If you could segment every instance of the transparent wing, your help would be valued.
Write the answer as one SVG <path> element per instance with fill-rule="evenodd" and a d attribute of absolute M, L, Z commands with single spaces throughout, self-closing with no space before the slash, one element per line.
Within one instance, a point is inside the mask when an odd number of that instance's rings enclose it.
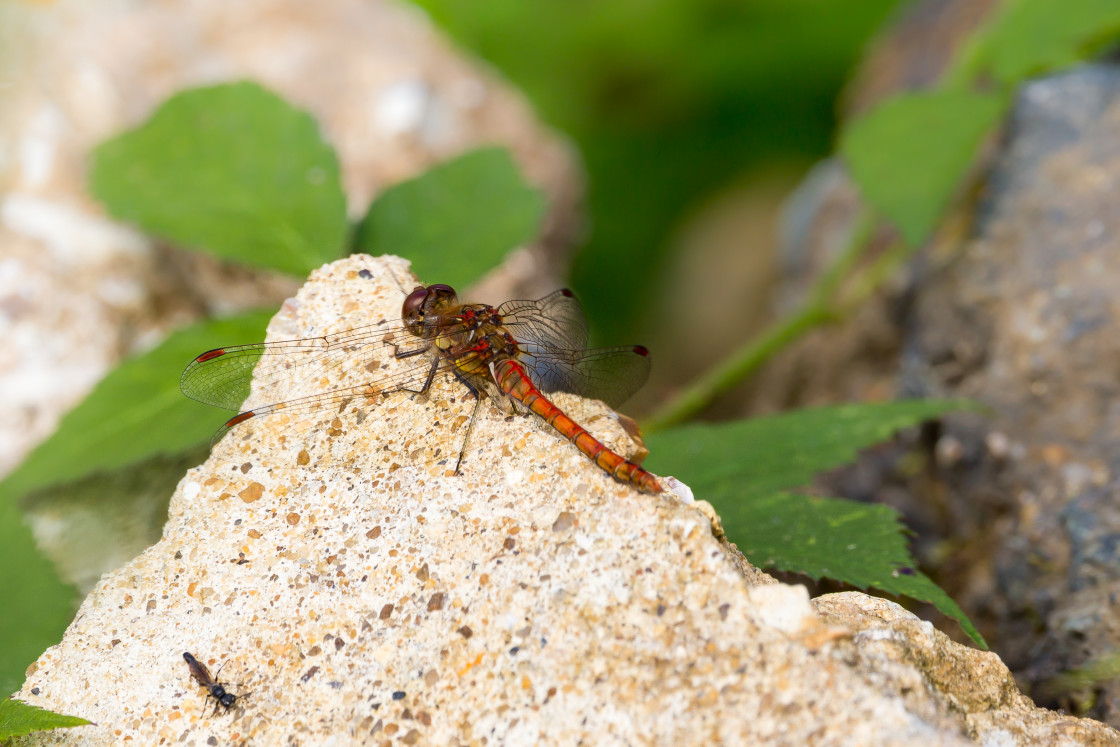
<path fill-rule="evenodd" d="M 211 438 L 212 448 L 222 441 L 223 447 L 213 451 L 222 460 L 243 464 L 266 460 L 260 450 L 265 448 L 269 465 L 292 469 L 309 464 L 319 465 L 350 459 L 345 440 L 337 436 L 361 425 L 372 410 L 380 406 L 391 392 L 423 389 L 442 363 L 428 349 L 431 345 L 410 335 L 398 321 L 392 325 L 384 322 L 321 337 L 219 348 L 203 353 L 188 365 L 181 378 L 181 389 L 188 397 L 230 410 L 246 409 L 227 421 Z M 274 440 L 266 448 L 263 441 L 266 435 Z M 397 357 L 412 350 L 423 354 Z M 252 399 L 246 403 L 252 381 Z"/>
<path fill-rule="evenodd" d="M 541 299 L 534 301 L 525 300 L 509 301 L 497 308 L 505 326 L 519 343 L 530 344 L 542 350 L 583 350 L 587 344 L 587 324 L 582 308 L 570 290 L 561 289 Z"/>
<path fill-rule="evenodd" d="M 186 368 L 181 377 L 180 388 L 185 395 L 202 403 L 237 411 L 250 394 L 250 385 L 255 375 L 262 398 L 274 401 L 296 395 L 313 384 L 318 390 L 322 381 L 335 382 L 334 388 L 345 390 L 361 383 L 375 382 L 387 361 L 402 352 L 426 346 L 413 337 L 398 323 L 383 322 L 320 337 L 216 348 L 199 355 Z M 365 371 L 367 382 L 353 382 L 355 367 Z"/>
<path fill-rule="evenodd" d="M 521 359 L 534 383 L 544 392 L 565 391 L 601 400 L 613 408 L 618 408 L 646 383 L 650 370 L 650 358 L 647 350 L 640 346 L 626 346 L 580 350 L 541 349 L 530 343 L 522 346 L 523 352 Z"/>
<path fill-rule="evenodd" d="M 628 346 L 586 349 L 587 335 L 586 319 L 578 301 L 570 290 L 562 289 L 536 301 L 522 300 L 506 302 L 499 307 L 504 326 L 518 342 L 522 352 L 522 361 L 535 384 L 545 392 L 566 391 L 601 400 L 616 409 L 638 390 L 648 378 L 650 367 L 648 351 L 642 346 Z"/>
<path fill-rule="evenodd" d="M 301 390 L 305 392 L 318 386 L 323 389 L 294 398 L 264 404 L 242 411 L 222 425 L 210 440 L 213 453 L 221 460 L 238 464 L 265 462 L 271 467 L 288 468 L 351 462 L 362 441 L 343 436 L 359 428 L 374 411 L 393 400 L 387 396 L 401 391 L 417 392 L 438 379 L 439 370 L 448 364 L 446 360 L 428 354 L 394 361 L 389 364 L 390 371 L 379 371 L 377 376 L 370 375 L 360 367 L 356 370 L 339 368 L 333 378 L 314 375 Z M 415 448 L 416 439 L 412 433 L 407 440 L 381 443 L 388 453 L 396 453 L 406 448 Z M 462 386 L 452 377 L 444 377 L 451 380 L 444 385 Z M 401 461 L 415 461 L 401 453 Z M 428 454 L 429 461 L 436 461 L 436 456 Z M 433 427 L 439 425 L 438 419 L 433 419 Z"/>

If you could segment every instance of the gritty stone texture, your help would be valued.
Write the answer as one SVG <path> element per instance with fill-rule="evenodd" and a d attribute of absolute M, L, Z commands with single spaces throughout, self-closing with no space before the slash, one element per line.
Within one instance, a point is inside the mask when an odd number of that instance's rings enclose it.
<path fill-rule="evenodd" d="M 1027 745 L 1120 744 L 1120 733 L 1096 721 L 1075 718 L 1038 707 L 1018 690 L 1013 676 L 995 653 L 980 651 L 953 643 L 929 624 L 888 600 L 849 592 L 822 596 L 812 601 L 824 623 L 846 629 L 851 637 L 851 649 L 860 664 L 856 667 L 882 688 L 900 693 L 912 711 L 932 719 L 939 710 L 960 714 L 966 735 L 982 745 Z"/>
<path fill-rule="evenodd" d="M 1102 725 L 1031 708 L 996 657 L 964 649 L 890 603 L 854 594 L 810 603 L 804 590 L 746 574 L 743 557 L 716 534 L 702 503 L 686 504 L 672 494 L 647 496 L 609 478 L 543 423 L 483 405 L 461 476 L 431 457 L 456 453 L 462 432 L 449 425 L 472 405 L 445 380 L 429 397 L 391 394 L 357 426 L 302 434 L 306 444 L 331 442 L 332 463 L 280 470 L 274 458 L 296 434 L 281 417 L 261 420 L 251 438 L 222 442 L 210 462 L 189 471 L 176 492 L 162 539 L 128 565 L 102 578 L 62 640 L 31 667 L 19 698 L 92 719 L 97 725 L 35 736 L 20 743 L 253 744 L 535 744 L 734 743 L 815 744 L 1028 744 L 1030 734 L 1061 734 L 1056 744 L 1110 743 L 1115 734 Z M 357 255 L 322 268 L 273 321 L 270 335 L 319 335 L 398 314 L 407 264 Z M 213 713 L 203 691 L 189 680 L 181 652 L 190 650 L 244 696 L 230 712 Z M 609 409 L 568 395 L 556 401 L 624 455 L 637 450 Z M 291 378 L 307 388 L 353 372 L 338 366 L 313 377 L 294 370 Z"/>

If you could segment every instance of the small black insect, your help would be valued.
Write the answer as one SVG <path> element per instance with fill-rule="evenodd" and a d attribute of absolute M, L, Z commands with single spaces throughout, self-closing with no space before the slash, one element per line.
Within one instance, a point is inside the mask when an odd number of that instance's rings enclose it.
<path fill-rule="evenodd" d="M 207 697 L 212 697 L 216 700 L 215 711 L 216 714 L 220 705 L 229 710 L 240 697 L 226 690 L 223 684 L 213 676 L 207 666 L 194 657 L 190 652 L 184 652 L 183 657 L 188 665 L 192 677 L 209 692 Z M 220 667 L 217 674 L 220 674 Z"/>

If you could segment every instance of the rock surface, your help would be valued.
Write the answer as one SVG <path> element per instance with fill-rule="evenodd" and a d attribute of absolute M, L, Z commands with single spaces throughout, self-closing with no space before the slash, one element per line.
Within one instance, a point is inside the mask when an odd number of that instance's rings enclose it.
<path fill-rule="evenodd" d="M 775 583 L 715 536 L 703 503 L 687 504 L 672 494 L 646 496 L 610 479 L 544 424 L 529 416 L 508 416 L 484 402 L 460 476 L 427 457 L 457 453 L 460 433 L 452 425 L 472 408 L 452 381 L 441 381 L 430 397 L 392 394 L 357 427 L 301 434 L 307 445 L 330 441 L 334 462 L 281 470 L 272 460 L 296 434 L 282 417 L 261 419 L 250 440 L 227 437 L 207 464 L 189 471 L 176 492 L 162 541 L 97 584 L 62 641 L 33 664 L 19 698 L 94 720 L 97 725 L 35 736 L 19 743 L 340 744 L 727 743 L 824 744 L 1111 744 L 1118 735 L 1101 724 L 1033 708 L 995 655 L 964 648 L 889 602 L 851 593 L 810 601 L 803 588 Z M 399 313 L 406 263 L 357 256 L 324 267 L 274 319 L 270 334 L 284 338 L 338 332 L 341 308 L 372 323 Z M 568 395 L 556 401 L 622 454 L 637 450 L 608 409 Z M 191 651 L 243 696 L 229 712 L 215 713 L 203 690 L 189 680 L 182 652 Z M 370 367 L 361 359 L 315 376 L 292 373 L 306 388 Z"/>
<path fill-rule="evenodd" d="M 1120 726 L 1120 683 L 1107 677 L 1079 691 L 1054 693 L 1052 678 L 1091 662 L 1113 656 L 1120 647 L 1120 628 L 1116 624 L 1120 594 L 1120 389 L 1117 364 L 1120 359 L 1120 221 L 1115 188 L 1120 175 L 1120 65 L 1096 65 L 1030 83 L 1023 88 L 1008 127 L 1007 143 L 997 163 L 973 238 L 963 253 L 924 281 L 907 336 L 903 386 L 915 394 L 970 396 L 994 409 L 991 421 L 952 417 L 941 441 L 953 444 L 951 510 L 972 527 L 1000 527 L 983 545 L 994 557 L 985 565 L 989 572 L 970 578 L 964 596 L 1002 629 L 1004 657 L 1049 701 L 1072 707 L 1093 703 L 1092 714 Z"/>
<path fill-rule="evenodd" d="M 763 412 L 774 407 L 904 396 L 966 396 L 992 408 L 986 416 L 954 416 L 901 440 L 897 448 L 878 448 L 825 482 L 828 492 L 898 507 L 916 533 L 915 551 L 923 567 L 958 601 L 1031 694 L 1044 705 L 1084 713 L 1120 727 L 1120 687 L 1113 676 L 1120 647 L 1120 552 L 1120 462 L 1116 448 L 1120 431 L 1117 376 L 1120 272 L 1115 184 L 1120 177 L 1120 67 L 1113 60 L 1030 82 L 1023 87 L 1000 142 L 988 153 L 991 172 L 975 214 L 961 214 L 842 331 L 824 330 L 788 350 L 757 378 L 747 412 Z M 800 276 L 784 279 L 778 294 L 796 297 L 847 237 L 860 202 L 840 164 L 834 161 L 818 167 L 791 203 L 784 260 Z M 870 62 L 852 102 L 860 110 L 903 83 L 899 76 L 875 76 L 873 70 L 937 71 L 941 59 L 924 59 L 930 49 L 951 47 L 912 41 L 913 25 L 881 48 L 888 58 Z M 989 3 L 930 0 L 915 4 L 921 17 L 966 19 Z M 892 65 L 899 50 L 910 50 L 911 59 Z M 1079 685 L 1070 688 L 1068 675 L 1083 669 Z"/>

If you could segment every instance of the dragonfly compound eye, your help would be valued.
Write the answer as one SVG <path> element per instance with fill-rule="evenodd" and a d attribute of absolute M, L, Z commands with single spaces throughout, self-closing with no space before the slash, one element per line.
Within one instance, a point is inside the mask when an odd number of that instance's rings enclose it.
<path fill-rule="evenodd" d="M 430 312 L 434 310 L 446 309 L 457 304 L 458 300 L 456 292 L 451 286 L 444 284 L 434 284 L 427 287 L 428 295 L 425 305 L 425 310 Z"/>
<path fill-rule="evenodd" d="M 429 289 L 422 287 L 416 287 L 406 298 L 403 304 L 402 311 L 402 317 L 406 323 L 413 324 L 418 323 L 422 320 L 424 303 L 427 299 L 429 294 Z"/>

